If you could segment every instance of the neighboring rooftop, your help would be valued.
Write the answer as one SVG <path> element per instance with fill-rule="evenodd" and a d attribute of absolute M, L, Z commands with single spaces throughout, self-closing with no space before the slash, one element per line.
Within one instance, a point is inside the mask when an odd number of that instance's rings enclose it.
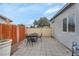
<path fill-rule="evenodd" d="M 66 10 L 74 4 L 76 3 L 68 3 L 64 5 L 64 7 L 59 10 L 50 20 L 51 21 L 54 19 Z"/>
<path fill-rule="evenodd" d="M 5 20 L 9 20 L 11 22 L 13 21 L 11 20 L 6 17 L 2 15 L 0 15 L 0 18 L 4 20 L 5 22 Z"/>

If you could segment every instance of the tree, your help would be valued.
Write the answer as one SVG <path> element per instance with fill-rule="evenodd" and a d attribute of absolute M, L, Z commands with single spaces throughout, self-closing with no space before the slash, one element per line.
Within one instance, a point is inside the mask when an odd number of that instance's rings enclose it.
<path fill-rule="evenodd" d="M 38 21 L 38 27 L 42 27 L 46 26 L 50 27 L 50 24 L 47 18 L 45 17 L 40 17 L 40 19 Z"/>
<path fill-rule="evenodd" d="M 31 25 L 30 28 L 34 28 L 35 27 Z"/>
<path fill-rule="evenodd" d="M 38 25 L 38 21 L 35 20 L 33 23 L 34 27 L 37 25 Z"/>
<path fill-rule="evenodd" d="M 39 17 L 41 18 L 37 20 L 39 21 L 35 20 L 33 23 L 33 27 L 34 27 L 38 26 L 36 27 L 42 27 L 46 26 L 50 27 L 50 25 L 49 20 L 45 17 Z"/>

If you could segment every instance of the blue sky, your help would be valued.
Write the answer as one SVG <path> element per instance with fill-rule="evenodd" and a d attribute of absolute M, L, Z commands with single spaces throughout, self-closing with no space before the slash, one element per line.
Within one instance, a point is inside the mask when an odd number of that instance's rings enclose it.
<path fill-rule="evenodd" d="M 21 23 L 27 26 L 33 25 L 32 24 L 34 20 L 38 20 L 39 18 L 44 16 L 48 18 L 49 20 L 52 16 L 53 18 L 53 14 L 54 16 L 58 10 L 62 8 L 65 4 L 61 3 L 12 3 L 14 4 L 10 3 L 3 3 L 5 4 L 1 3 L 0 6 L 0 14 L 7 17 L 12 20 L 14 24 L 20 24 Z"/>

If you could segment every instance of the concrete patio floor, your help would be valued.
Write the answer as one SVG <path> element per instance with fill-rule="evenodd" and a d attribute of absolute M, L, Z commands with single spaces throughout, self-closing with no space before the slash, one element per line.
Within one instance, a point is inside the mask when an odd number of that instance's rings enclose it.
<path fill-rule="evenodd" d="M 26 41 L 24 40 L 20 45 L 18 48 L 18 50 L 11 56 L 71 56 L 71 51 L 69 50 L 57 41 L 55 39 L 48 37 L 42 37 L 42 41 L 39 37 L 37 44 L 36 42 L 33 46 L 31 45 L 27 45 L 26 47 Z"/>

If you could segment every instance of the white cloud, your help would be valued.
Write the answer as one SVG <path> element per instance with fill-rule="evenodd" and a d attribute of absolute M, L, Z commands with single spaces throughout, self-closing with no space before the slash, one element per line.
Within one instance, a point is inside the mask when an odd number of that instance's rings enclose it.
<path fill-rule="evenodd" d="M 29 27 L 33 24 L 34 20 L 35 19 L 26 19 L 21 22 L 22 23 L 27 26 Z"/>
<path fill-rule="evenodd" d="M 61 8 L 49 8 L 51 9 L 46 10 L 44 14 L 50 14 L 54 12 L 56 12 Z"/>
<path fill-rule="evenodd" d="M 22 7 L 17 9 L 17 12 L 37 12 L 41 10 L 44 10 L 39 6 L 41 5 L 37 5 L 33 4 L 35 5 L 30 5 L 26 7 Z"/>
<path fill-rule="evenodd" d="M 20 12 L 25 12 L 26 10 L 26 8 L 24 7 L 20 8 L 16 11 L 18 12 L 22 13 Z"/>
<path fill-rule="evenodd" d="M 47 5 L 51 6 L 53 3 L 47 3 Z"/>

